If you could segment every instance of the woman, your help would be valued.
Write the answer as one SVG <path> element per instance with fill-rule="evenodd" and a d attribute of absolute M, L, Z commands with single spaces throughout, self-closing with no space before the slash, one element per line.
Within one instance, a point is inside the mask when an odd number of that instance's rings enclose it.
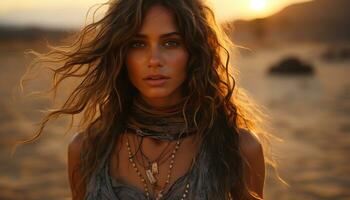
<path fill-rule="evenodd" d="M 229 68 L 229 55 L 230 42 L 217 24 L 213 12 L 200 0 L 184 0 L 180 1 L 166 0 L 113 0 L 108 3 L 108 10 L 102 19 L 87 26 L 79 33 L 78 39 L 73 45 L 54 49 L 48 54 L 38 55 L 38 63 L 47 62 L 63 64 L 54 69 L 54 91 L 63 79 L 79 76 L 82 80 L 71 94 L 61 109 L 49 113 L 42 123 L 42 129 L 48 120 L 65 114 L 72 115 L 82 114 L 82 131 L 75 135 L 68 147 L 68 170 L 73 199 L 101 200 L 106 199 L 170 199 L 235 199 L 263 199 L 263 192 L 265 173 L 265 161 L 269 160 L 263 152 L 263 139 L 268 135 L 258 129 L 257 115 L 250 104 L 244 104 L 241 97 L 244 93 L 238 91 Z M 41 135 L 41 128 L 37 136 Z"/>

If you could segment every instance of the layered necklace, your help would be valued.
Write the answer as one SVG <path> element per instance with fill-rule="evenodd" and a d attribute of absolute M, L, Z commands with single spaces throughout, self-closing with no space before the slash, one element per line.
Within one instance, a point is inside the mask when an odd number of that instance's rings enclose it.
<path fill-rule="evenodd" d="M 133 168 L 136 173 L 140 179 L 143 185 L 145 194 L 147 198 L 150 198 L 150 192 L 152 192 L 156 199 L 159 200 L 163 198 L 164 193 L 169 185 L 174 165 L 175 156 L 181 144 L 181 140 L 177 141 L 172 151 L 170 155 L 171 156 L 163 157 L 164 162 L 170 159 L 167 174 L 166 180 L 163 186 L 160 185 L 158 180 L 159 170 L 159 166 L 164 164 L 160 162 L 162 154 L 166 148 L 163 151 L 160 156 L 151 162 L 147 156 L 141 154 L 141 159 L 147 159 L 149 164 L 144 166 L 144 161 L 139 161 L 137 157 L 137 149 L 135 149 L 135 153 L 133 152 L 131 147 L 129 138 L 127 136 L 126 146 L 128 151 L 129 157 L 129 161 Z M 188 194 L 189 185 L 187 182 L 184 192 L 182 196 L 184 200 Z M 138 166 L 138 164 L 142 167 L 145 172 L 146 176 L 143 175 Z M 152 185 L 151 189 L 148 185 Z M 142 149 L 141 144 L 139 148 Z M 139 164 L 140 162 L 143 164 Z"/>
<path fill-rule="evenodd" d="M 158 200 L 163 199 L 164 193 L 168 187 L 172 176 L 172 172 L 174 168 L 176 154 L 180 147 L 184 137 L 191 135 L 195 132 L 193 126 L 186 124 L 181 112 L 182 111 L 183 101 L 170 107 L 161 109 L 154 109 L 143 100 L 140 98 L 136 98 L 133 103 L 129 117 L 127 121 L 126 132 L 134 133 L 136 136 L 133 141 L 134 146 L 132 148 L 130 139 L 127 135 L 126 145 L 128 152 L 128 158 L 130 163 L 143 185 L 145 195 L 150 200 L 151 194 Z M 142 142 L 145 137 L 161 140 L 168 143 L 165 147 L 155 159 L 150 159 L 150 157 L 146 155 L 142 147 Z M 159 181 L 160 177 L 160 167 L 168 161 L 169 162 L 165 179 L 165 183 L 162 186 Z M 190 185 L 187 181 L 182 195 L 182 199 L 185 199 L 188 195 Z M 169 145 L 174 141 L 176 145 Z"/>

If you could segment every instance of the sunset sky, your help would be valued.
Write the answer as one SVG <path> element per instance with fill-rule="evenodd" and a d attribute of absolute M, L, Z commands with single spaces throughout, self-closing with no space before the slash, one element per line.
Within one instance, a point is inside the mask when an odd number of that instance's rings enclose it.
<path fill-rule="evenodd" d="M 0 0 L 0 24 L 29 25 L 35 25 L 49 27 L 74 28 L 79 27 L 84 24 L 85 16 L 88 9 L 94 4 L 106 2 L 106 0 L 62 0 L 58 1 L 40 0 Z M 241 19 L 250 19 L 258 17 L 262 17 L 270 15 L 278 11 L 291 4 L 300 2 L 311 1 L 309 0 L 207 0 L 216 13 L 217 17 L 220 21 L 224 20 Z"/>

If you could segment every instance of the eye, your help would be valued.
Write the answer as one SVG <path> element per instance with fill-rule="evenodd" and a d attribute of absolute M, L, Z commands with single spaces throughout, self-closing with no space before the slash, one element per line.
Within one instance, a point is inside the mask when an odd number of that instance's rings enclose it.
<path fill-rule="evenodd" d="M 169 41 L 164 42 L 164 46 L 169 47 L 175 47 L 180 45 L 181 44 L 177 41 L 173 40 L 169 40 Z"/>
<path fill-rule="evenodd" d="M 132 48 L 140 48 L 145 47 L 146 44 L 142 41 L 132 41 L 129 46 Z"/>

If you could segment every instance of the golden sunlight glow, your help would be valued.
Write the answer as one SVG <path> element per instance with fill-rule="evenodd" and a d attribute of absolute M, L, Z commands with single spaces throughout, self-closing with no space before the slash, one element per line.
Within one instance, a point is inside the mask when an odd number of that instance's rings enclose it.
<path fill-rule="evenodd" d="M 265 9 L 266 7 L 266 0 L 251 0 L 250 3 L 250 8 L 255 11 L 261 11 Z"/>
<path fill-rule="evenodd" d="M 89 8 L 97 3 L 103 3 L 109 0 L 74 0 L 76 1 L 68 0 L 53 1 L 43 0 L 0 0 L 0 23 L 22 25 L 29 25 L 27 24 L 38 25 L 48 27 L 80 27 L 85 22 L 85 15 Z M 202 0 L 208 3 L 210 7 L 212 7 L 216 15 L 216 18 L 220 21 L 228 21 L 236 19 L 243 19 L 248 20 L 256 18 L 260 18 L 269 16 L 292 4 L 302 2 L 311 1 L 313 0 Z"/>

